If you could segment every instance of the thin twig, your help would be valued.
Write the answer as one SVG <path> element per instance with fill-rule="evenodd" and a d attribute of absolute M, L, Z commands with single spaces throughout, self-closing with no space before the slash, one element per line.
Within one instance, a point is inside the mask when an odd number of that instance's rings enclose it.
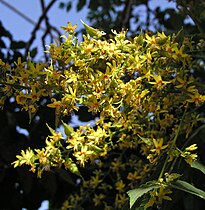
<path fill-rule="evenodd" d="M 145 4 L 147 10 L 146 23 L 146 30 L 148 30 L 150 25 L 150 10 L 148 2 Z"/>
<path fill-rule="evenodd" d="M 127 0 L 125 4 L 125 5 L 122 15 L 123 19 L 122 17 L 122 28 L 127 29 L 129 29 L 130 25 L 130 19 L 132 12 L 133 0 Z"/>
<path fill-rule="evenodd" d="M 61 34 L 59 30 L 56 27 L 52 26 L 47 15 L 45 17 L 45 22 L 47 30 L 46 30 L 44 34 L 41 38 L 42 42 L 42 46 L 44 50 L 44 56 L 46 61 L 48 61 L 49 58 L 47 53 L 45 52 L 46 50 L 46 45 L 45 40 L 48 35 L 50 35 L 50 37 L 51 41 L 49 42 L 53 42 L 53 39 L 56 37 L 51 33 L 54 32 L 57 34 L 58 39 L 60 39 Z M 42 13 L 45 9 L 45 4 L 44 0 L 41 0 L 41 3 Z"/>
<path fill-rule="evenodd" d="M 36 33 L 40 27 L 41 22 L 45 19 L 47 13 L 52 6 L 57 0 L 52 0 L 47 6 L 43 12 L 34 28 L 31 34 L 31 38 L 30 38 L 26 47 L 26 56 L 28 53 L 29 49 L 36 37 Z"/>

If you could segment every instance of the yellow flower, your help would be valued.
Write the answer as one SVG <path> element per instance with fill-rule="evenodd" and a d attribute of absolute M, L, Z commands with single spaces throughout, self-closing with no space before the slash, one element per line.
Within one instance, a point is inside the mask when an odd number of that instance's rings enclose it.
<path fill-rule="evenodd" d="M 20 93 L 20 94 L 16 96 L 16 100 L 17 104 L 24 105 L 27 103 L 27 99 L 26 95 L 21 92 Z"/>
<path fill-rule="evenodd" d="M 3 109 L 4 105 L 5 99 L 3 96 L 1 99 L 0 97 L 0 109 Z"/>
<path fill-rule="evenodd" d="M 62 102 L 60 101 L 58 101 L 54 98 L 53 98 L 50 100 L 54 103 L 48 104 L 46 105 L 51 108 L 57 108 L 55 109 L 62 107 Z"/>
<path fill-rule="evenodd" d="M 99 174 L 95 174 L 97 175 L 91 177 L 90 182 L 91 183 L 89 183 L 91 188 L 94 189 L 104 180 L 100 179 L 100 175 Z"/>
<path fill-rule="evenodd" d="M 156 201 L 157 200 L 155 196 L 152 196 L 149 201 L 145 204 L 144 209 L 148 209 L 146 208 L 153 206 Z"/>
<path fill-rule="evenodd" d="M 164 87 L 165 84 L 171 83 L 171 81 L 163 81 L 161 75 L 159 75 L 153 74 L 152 77 L 154 78 L 155 82 L 148 82 L 151 84 L 155 84 L 157 88 L 158 89 L 162 89 L 160 88 Z"/>
<path fill-rule="evenodd" d="M 152 49 L 159 49 L 159 45 L 158 45 L 160 37 L 153 36 L 149 36 L 147 33 L 145 34 L 146 42 L 150 45 L 148 46 Z"/>
<path fill-rule="evenodd" d="M 197 145 L 196 144 L 192 144 L 192 145 L 186 148 L 185 150 L 188 151 L 193 151 L 197 149 Z"/>
<path fill-rule="evenodd" d="M 189 80 L 185 78 L 183 79 L 179 77 L 176 78 L 177 80 L 180 84 L 175 86 L 177 88 L 186 88 L 188 84 L 192 83 L 194 81 L 190 80 Z"/>
<path fill-rule="evenodd" d="M 100 111 L 101 104 L 102 105 L 105 101 L 103 100 L 101 101 L 97 99 L 97 98 L 93 93 L 93 95 L 89 97 L 87 104 L 88 108 L 89 106 L 88 112 L 92 112 L 96 113 L 96 112 Z"/>
<path fill-rule="evenodd" d="M 127 179 L 132 181 L 141 179 L 143 177 L 139 175 L 138 174 L 136 171 L 134 173 L 130 172 L 128 174 Z"/>
<path fill-rule="evenodd" d="M 201 105 L 199 104 L 205 101 L 205 96 L 198 93 L 200 92 L 196 91 L 195 91 L 193 95 L 190 94 L 190 96 L 189 94 L 190 98 L 186 100 L 187 102 L 191 103 L 195 103 L 197 105 Z"/>
<path fill-rule="evenodd" d="M 49 164 L 49 159 L 48 158 L 50 154 L 49 155 L 48 149 L 47 151 L 44 147 L 42 150 L 38 149 L 35 150 L 35 152 L 36 152 L 39 159 L 39 163 L 43 165 L 45 165 Z"/>
<path fill-rule="evenodd" d="M 125 168 L 125 165 L 123 164 L 122 163 L 119 159 L 114 159 L 114 161 L 112 161 L 111 166 L 112 171 L 116 171 L 121 170 Z"/>
<path fill-rule="evenodd" d="M 177 60 L 181 60 L 189 56 L 185 53 L 184 52 L 184 46 L 183 45 L 179 48 L 176 46 L 174 46 L 174 51 L 172 55 L 173 58 Z"/>
<path fill-rule="evenodd" d="M 98 206 L 102 204 L 102 201 L 105 197 L 105 195 L 101 193 L 100 194 L 96 195 L 98 194 L 94 194 L 94 196 L 93 201 L 95 206 Z"/>
<path fill-rule="evenodd" d="M 152 57 L 150 53 L 150 51 L 147 52 L 145 57 L 148 63 L 151 63 L 152 59 Z"/>
<path fill-rule="evenodd" d="M 196 144 L 194 144 L 190 146 L 185 149 L 186 150 L 182 152 L 181 155 L 183 157 L 184 157 L 186 162 L 191 165 L 193 161 L 197 160 L 198 155 L 195 153 L 194 152 L 197 148 Z"/>
<path fill-rule="evenodd" d="M 73 154 L 80 163 L 83 167 L 84 166 L 86 161 L 88 161 L 88 159 L 92 159 L 92 157 L 94 153 L 93 151 L 89 150 L 88 145 L 84 145 L 83 147 L 82 145 L 80 151 L 76 152 Z"/>
<path fill-rule="evenodd" d="M 17 155 L 16 158 L 19 159 L 15 161 L 11 164 L 14 164 L 14 167 L 20 166 L 24 164 L 32 166 L 33 164 L 34 166 L 34 162 L 36 159 L 36 157 L 33 151 L 34 150 L 32 150 L 29 148 L 25 151 L 22 150 L 21 153 L 21 155 Z"/>
<path fill-rule="evenodd" d="M 163 187 L 160 187 L 159 190 L 159 192 L 156 192 L 156 197 L 157 195 L 159 204 L 162 204 L 162 201 L 165 200 L 171 201 L 172 200 L 171 197 L 170 197 L 167 195 L 172 193 L 172 191 L 171 190 Z"/>
<path fill-rule="evenodd" d="M 116 182 L 115 185 L 116 190 L 119 190 L 117 191 L 122 192 L 124 190 L 125 186 L 125 185 L 122 180 L 120 180 Z"/>
<path fill-rule="evenodd" d="M 120 209 L 122 208 L 129 199 L 125 193 L 118 193 L 120 194 L 116 194 L 115 201 L 115 208 Z"/>
<path fill-rule="evenodd" d="M 166 146 L 168 145 L 164 145 L 163 147 L 163 138 L 160 138 L 158 142 L 156 139 L 153 139 L 153 141 L 155 148 L 150 150 L 150 151 L 155 152 L 159 155 L 161 151 L 162 150 L 168 147 Z"/>
<path fill-rule="evenodd" d="M 23 108 L 26 109 L 24 110 L 31 112 L 31 113 L 35 113 L 37 109 L 36 108 L 34 105 L 30 105 Z"/>
<path fill-rule="evenodd" d="M 61 132 L 54 132 L 51 138 L 55 141 L 57 141 L 61 139 L 63 139 L 62 134 Z"/>
<path fill-rule="evenodd" d="M 68 21 L 67 26 L 61 26 L 61 27 L 64 31 L 68 33 L 72 32 L 76 29 L 77 25 L 78 24 L 76 24 L 72 26 L 70 22 L 69 23 Z"/>

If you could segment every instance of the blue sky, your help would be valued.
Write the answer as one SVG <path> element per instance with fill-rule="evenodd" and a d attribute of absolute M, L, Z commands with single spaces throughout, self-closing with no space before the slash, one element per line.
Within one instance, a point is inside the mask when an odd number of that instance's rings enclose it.
<path fill-rule="evenodd" d="M 0 0 L 0 19 L 3 23 L 4 27 L 12 34 L 15 40 L 24 40 L 26 41 L 30 39 L 32 30 L 35 26 L 30 23 L 14 12 L 3 4 L 2 4 Z M 63 33 L 65 33 L 61 30 L 60 26 L 67 25 L 68 20 L 73 24 L 77 24 L 80 29 L 82 26 L 80 19 L 86 20 L 86 10 L 77 13 L 75 5 L 69 13 L 66 12 L 65 9 L 59 9 L 59 1 L 57 1 L 48 12 L 49 17 L 49 21 L 58 29 Z M 36 0 L 3 0 L 8 3 L 27 16 L 35 22 L 37 22 L 41 14 L 41 8 L 40 1 Z M 36 39 L 32 47 L 39 46 L 41 42 L 41 37 L 44 31 L 39 30 Z M 41 48 L 39 52 L 43 56 L 43 49 Z M 44 1 L 48 4 L 50 1 L 46 0 Z M 40 27 L 44 27 L 44 23 Z M 49 40 L 46 44 L 49 45 Z M 78 1 L 74 1 L 74 4 Z"/>
<path fill-rule="evenodd" d="M 27 40 L 31 37 L 31 33 L 34 27 L 34 26 L 18 15 L 1 3 L 1 0 L 0 1 L 0 19 L 3 23 L 5 27 L 9 30 L 14 37 L 15 40 Z M 49 19 L 51 23 L 63 33 L 59 26 L 66 25 L 68 21 L 74 24 L 78 24 L 79 30 L 82 26 L 80 19 L 84 19 L 86 23 L 86 17 L 87 11 L 85 8 L 82 12 L 77 12 L 75 5 L 69 13 L 66 12 L 65 9 L 59 9 L 59 1 L 57 1 L 52 7 L 49 11 Z M 41 14 L 41 10 L 40 1 L 36 0 L 2 0 L 8 3 L 27 16 L 35 22 L 37 22 L 39 17 Z M 150 3 L 150 7 L 155 7 L 159 5 L 163 8 L 170 6 L 174 6 L 175 3 L 164 0 L 152 0 Z M 32 47 L 40 46 L 41 40 L 42 31 L 38 31 L 36 39 Z M 40 48 L 38 53 L 43 56 L 43 50 L 44 49 Z M 44 0 L 48 4 L 51 0 Z M 77 1 L 73 1 L 73 4 L 76 5 Z M 49 42 L 45 44 L 49 45 L 50 40 L 47 41 Z M 44 22 L 41 26 L 42 27 L 44 26 Z"/>
<path fill-rule="evenodd" d="M 34 27 L 34 26 L 29 23 L 21 17 L 3 5 L 0 0 L 0 21 L 1 19 L 9 31 L 17 38 L 15 39 L 23 39 L 23 40 L 30 37 L 30 34 Z M 80 20 L 81 19 L 85 20 L 87 11 L 85 8 L 83 11 L 77 13 L 75 6 L 68 14 L 65 10 L 59 9 L 58 10 L 59 2 L 61 1 L 57 1 L 49 11 L 49 18 L 51 23 L 55 26 L 60 29 L 60 26 L 65 25 L 69 21 L 73 24 L 74 24 L 78 23 L 79 27 L 82 27 Z M 25 14 L 34 21 L 37 22 L 39 17 L 41 13 L 40 1 L 36 0 L 3 0 L 8 3 L 20 11 Z M 176 4 L 172 2 L 168 2 L 168 0 L 152 0 L 150 3 L 150 7 L 155 7 L 158 5 L 163 8 L 170 6 L 174 6 Z M 49 0 L 45 0 L 46 4 L 47 3 L 51 2 Z M 74 1 L 73 0 L 74 4 L 78 1 Z"/>
<path fill-rule="evenodd" d="M 3 5 L 0 0 L 0 19 L 3 23 L 7 30 L 9 30 L 13 36 L 15 40 L 29 40 L 30 36 L 34 26 L 12 11 Z M 49 18 L 51 23 L 60 30 L 60 26 L 66 25 L 68 21 L 73 24 L 77 24 L 80 29 L 82 26 L 80 19 L 86 20 L 87 10 L 85 9 L 77 14 L 75 7 L 68 13 L 64 10 L 58 8 L 60 1 L 57 1 L 49 11 Z M 41 13 L 40 1 L 36 0 L 3 0 L 10 4 L 30 18 L 37 23 L 39 17 Z M 155 7 L 159 5 L 163 8 L 171 6 L 175 8 L 175 4 L 167 1 L 168 0 L 152 0 L 150 3 L 150 7 Z M 42 34 L 42 31 L 38 31 L 37 37 L 35 42 L 34 42 L 33 46 L 39 46 L 41 42 L 40 38 Z M 39 210 L 48 210 L 48 203 L 49 202 L 45 201 Z M 47 0 L 44 2 L 48 3 L 51 2 Z M 43 53 L 43 49 L 41 49 L 42 51 L 38 53 Z M 72 1 L 75 3 L 78 1 Z M 50 44 L 49 42 L 45 44 Z M 78 120 L 76 118 L 75 122 Z M 63 30 L 62 33 L 63 35 Z"/>

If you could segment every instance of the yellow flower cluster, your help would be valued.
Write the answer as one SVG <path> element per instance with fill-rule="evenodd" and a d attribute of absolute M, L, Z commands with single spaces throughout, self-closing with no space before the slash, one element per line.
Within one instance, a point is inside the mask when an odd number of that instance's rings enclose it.
<path fill-rule="evenodd" d="M 125 31 L 118 33 L 112 30 L 112 38 L 108 40 L 94 39 L 85 34 L 83 42 L 78 42 L 74 31 L 76 27 L 69 24 L 63 28 L 68 35 L 63 35 L 64 42 L 50 45 L 48 51 L 53 61 L 49 64 L 35 64 L 30 61 L 22 63 L 19 58 L 15 67 L 11 67 L 0 61 L 0 67 L 5 70 L 5 81 L 1 81 L 0 90 L 3 94 L 0 101 L 0 106 L 9 97 L 15 97 L 16 103 L 31 114 L 36 112 L 41 100 L 46 97 L 51 100 L 47 106 L 56 110 L 56 126 L 60 124 L 61 117 L 69 115 L 74 111 L 78 111 L 79 106 L 86 106 L 92 114 L 99 114 L 99 118 L 94 129 L 88 125 L 82 126 L 63 137 L 61 134 L 50 128 L 51 134 L 46 140 L 46 148 L 22 151 L 14 163 L 15 167 L 28 164 L 33 172 L 37 171 L 40 178 L 43 171 L 48 171 L 55 167 L 63 167 L 78 175 L 82 178 L 79 192 L 69 196 L 67 201 L 63 204 L 62 209 L 79 209 L 79 204 L 83 206 L 88 199 L 92 198 L 93 206 L 100 206 L 104 209 L 122 209 L 128 202 L 126 191 L 137 186 L 154 171 L 156 166 L 167 157 L 171 163 L 180 154 L 189 162 L 196 159 L 193 153 L 195 148 L 188 148 L 183 152 L 178 152 L 175 143 L 179 134 L 185 134 L 189 130 L 188 138 L 194 127 L 201 120 L 193 110 L 203 104 L 205 100 L 205 96 L 198 88 L 190 72 L 198 64 L 193 62 L 191 57 L 187 52 L 192 51 L 192 45 L 187 39 L 183 42 L 177 43 L 175 35 L 167 36 L 163 33 L 153 35 L 149 33 L 141 34 L 132 39 L 128 39 Z M 148 206 L 161 203 L 162 199 L 169 199 L 170 190 L 163 187 L 152 193 L 153 200 L 149 200 Z M 88 170 L 91 164 L 90 176 L 83 179 L 79 169 L 83 167 Z"/>

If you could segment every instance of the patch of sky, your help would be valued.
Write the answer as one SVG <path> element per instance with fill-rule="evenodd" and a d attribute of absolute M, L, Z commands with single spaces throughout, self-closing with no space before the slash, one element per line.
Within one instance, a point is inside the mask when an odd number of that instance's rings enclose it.
<path fill-rule="evenodd" d="M 149 112 L 147 116 L 148 118 L 149 119 L 151 120 L 149 121 L 153 121 L 154 119 L 154 113 L 153 112 Z"/>
<path fill-rule="evenodd" d="M 15 97 L 11 97 L 9 100 L 10 104 L 11 103 L 15 102 Z"/>
<path fill-rule="evenodd" d="M 75 114 L 73 114 L 71 115 L 71 119 L 70 123 L 67 124 L 72 127 L 77 127 L 85 125 L 89 125 L 90 127 L 94 127 L 96 125 L 95 122 L 100 119 L 97 117 L 93 120 L 87 121 L 88 122 L 83 122 L 79 120 L 79 116 Z M 60 125 L 59 128 L 56 129 L 57 131 L 62 133 L 63 137 L 67 137 L 66 136 L 64 132 L 64 128 L 63 125 Z"/>
<path fill-rule="evenodd" d="M 15 112 L 19 112 L 20 111 L 20 107 L 19 109 L 18 107 L 14 109 Z"/>
<path fill-rule="evenodd" d="M 43 200 L 45 201 L 42 201 L 40 208 L 37 210 L 48 210 L 49 208 L 49 201 L 47 200 Z M 22 210 L 28 210 L 26 208 L 22 208 Z"/>
<path fill-rule="evenodd" d="M 29 136 L 29 134 L 28 130 L 20 127 L 21 126 L 16 126 L 16 131 L 20 134 L 22 134 L 26 136 Z"/>
<path fill-rule="evenodd" d="M 37 122 L 40 120 L 40 116 L 36 115 L 34 118 L 34 121 Z"/>
<path fill-rule="evenodd" d="M 47 99 L 43 99 L 40 103 L 41 105 L 45 105 L 47 103 Z"/>

